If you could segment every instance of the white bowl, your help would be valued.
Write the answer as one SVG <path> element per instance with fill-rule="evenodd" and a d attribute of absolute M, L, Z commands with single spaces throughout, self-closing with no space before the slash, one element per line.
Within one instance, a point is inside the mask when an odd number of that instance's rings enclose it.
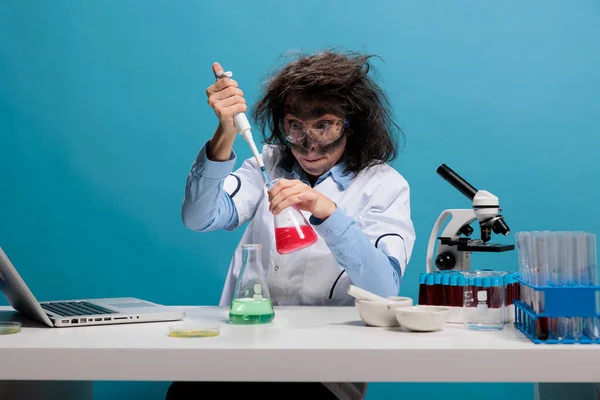
<path fill-rule="evenodd" d="M 400 325 L 395 315 L 395 309 L 399 307 L 410 307 L 414 304 L 412 298 L 406 297 L 395 297 L 389 298 L 392 302 L 391 304 L 381 303 L 381 302 L 359 299 L 355 300 L 355 305 L 362 321 L 368 326 L 385 327 L 392 327 Z"/>
<path fill-rule="evenodd" d="M 442 329 L 448 319 L 451 308 L 447 307 L 433 306 L 416 306 L 414 307 L 409 307 L 397 308 L 394 310 L 397 321 L 400 325 L 414 331 L 418 331 L 422 332 L 433 331 Z"/>

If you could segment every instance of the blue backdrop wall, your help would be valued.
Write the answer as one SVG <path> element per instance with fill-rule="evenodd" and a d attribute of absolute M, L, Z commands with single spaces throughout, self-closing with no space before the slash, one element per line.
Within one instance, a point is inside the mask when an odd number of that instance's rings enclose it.
<path fill-rule="evenodd" d="M 0 243 L 39 299 L 135 295 L 167 304 L 217 304 L 231 254 L 242 232 L 199 234 L 186 230 L 179 219 L 186 174 L 199 148 L 213 133 L 217 120 L 206 102 L 204 90 L 214 81 L 210 63 L 218 61 L 233 72 L 251 104 L 257 97 L 261 82 L 285 53 L 339 46 L 382 56 L 374 63 L 407 140 L 400 157 L 392 165 L 408 179 L 412 189 L 412 211 L 418 239 L 400 292 L 416 297 L 418 273 L 423 271 L 428 235 L 442 209 L 470 207 L 469 201 L 434 173 L 438 165 L 445 162 L 476 186 L 498 194 L 511 230 L 574 229 L 597 231 L 600 217 L 591 211 L 598 201 L 600 94 L 600 7 L 596 1 L 505 1 L 501 3 L 470 1 L 439 2 L 435 1 L 229 1 L 226 5 L 205 1 L 127 1 L 117 2 L 43 1 L 5 2 L 0 5 Z M 487 398 L 531 399 L 532 384 L 374 384 L 368 398 L 452 397 L 486 394 Z M 97 384 L 97 398 L 163 398 L 167 383 L 103 383 Z M 493 256 L 474 255 L 474 267 L 515 269 L 516 252 Z M 234 147 L 241 159 L 251 156 L 246 143 L 239 139 Z M 433 380 L 444 372 L 431 368 Z"/>

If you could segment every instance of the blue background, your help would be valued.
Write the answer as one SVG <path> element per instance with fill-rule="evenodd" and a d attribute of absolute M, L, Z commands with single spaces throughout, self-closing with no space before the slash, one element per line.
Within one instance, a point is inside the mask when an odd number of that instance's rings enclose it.
<path fill-rule="evenodd" d="M 600 5 L 594 1 L 338 1 L 230 1 L 224 4 L 207 1 L 127 1 L 118 2 L 42 1 L 3 2 L 0 6 L 0 242 L 39 300 L 104 296 L 137 296 L 168 304 L 217 305 L 229 259 L 243 231 L 199 234 L 186 230 L 179 219 L 185 179 L 197 151 L 215 130 L 217 119 L 206 103 L 205 88 L 214 82 L 210 63 L 218 61 L 235 75 L 251 104 L 257 97 L 261 82 L 278 62 L 281 54 L 298 50 L 311 51 L 334 46 L 374 53 L 384 58 L 374 63 L 408 141 L 399 159 L 393 164 L 411 183 L 413 217 L 418 239 L 400 292 L 416 297 L 418 273 L 423 271 L 428 235 L 437 216 L 444 208 L 468 208 L 469 201 L 434 173 L 438 165 L 445 162 L 477 187 L 498 195 L 511 231 L 542 229 L 576 229 L 596 232 L 600 218 L 594 211 L 598 200 L 600 101 Z M 529 399 L 533 393 L 532 384 L 373 384 L 368 399 L 484 396 L 489 399 Z M 162 399 L 168 383 L 101 383 L 96 386 L 97 399 L 132 398 Z M 474 255 L 472 266 L 514 270 L 516 251 L 500 255 Z M 252 156 L 244 141 L 234 144 L 240 159 Z M 444 373 L 432 365 L 428 378 L 442 377 Z M 512 243 L 512 236 L 497 240 Z"/>

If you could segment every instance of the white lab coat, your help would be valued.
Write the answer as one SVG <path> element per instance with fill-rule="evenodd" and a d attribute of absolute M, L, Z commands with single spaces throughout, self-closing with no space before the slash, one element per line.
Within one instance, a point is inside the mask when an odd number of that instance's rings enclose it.
<path fill-rule="evenodd" d="M 262 175 L 255 158 L 245 160 L 241 167 L 226 178 L 224 189 L 232 198 L 237 210 L 240 225 L 250 221 L 232 258 L 219 305 L 229 305 L 242 264 L 241 244 L 262 244 L 262 262 L 271 296 L 274 305 L 297 305 L 352 306 L 354 299 L 346 293 L 351 281 L 321 238 L 312 246 L 287 255 L 280 255 L 275 248 L 273 215 L 268 210 L 269 203 Z M 379 165 L 362 171 L 355 176 L 346 190 L 342 190 L 330 176 L 313 188 L 334 201 L 347 215 L 355 219 L 363 232 L 384 254 L 397 258 L 403 274 L 410 257 L 415 239 L 415 234 L 410 215 L 409 186 L 405 179 L 389 165 Z M 279 165 L 281 155 L 276 146 L 264 145 L 262 152 L 263 161 L 272 179 L 280 178 L 295 179 L 293 173 L 287 171 Z M 341 399 L 355 400 L 363 398 L 366 391 L 366 384 L 326 384 Z M 305 213 L 307 220 L 311 214 Z"/>

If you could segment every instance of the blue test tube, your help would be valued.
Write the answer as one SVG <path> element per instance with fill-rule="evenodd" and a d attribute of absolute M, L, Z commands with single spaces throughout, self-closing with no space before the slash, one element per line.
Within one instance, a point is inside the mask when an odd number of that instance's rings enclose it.
<path fill-rule="evenodd" d="M 434 279 L 434 275 L 433 273 L 429 273 L 426 277 L 426 305 L 435 305 L 435 292 Z"/>
<path fill-rule="evenodd" d="M 442 283 L 441 281 L 442 287 L 442 293 L 441 298 L 442 296 L 442 301 L 441 305 L 444 306 L 448 306 L 450 302 L 450 280 L 451 274 L 449 273 L 442 273 Z"/>
<path fill-rule="evenodd" d="M 421 273 L 419 276 L 419 293 L 418 304 L 421 305 L 426 305 L 427 303 L 427 298 L 426 281 L 427 273 Z"/>
<path fill-rule="evenodd" d="M 491 282 L 491 295 L 489 304 L 493 308 L 499 308 L 504 309 L 504 297 L 503 295 L 505 292 L 503 276 L 494 276 L 490 278 Z"/>
<path fill-rule="evenodd" d="M 512 290 L 514 277 L 513 279 L 513 273 L 509 273 L 504 274 L 503 280 L 503 284 L 505 291 L 506 297 L 505 295 L 505 302 L 507 306 L 511 304 L 512 304 Z"/>
<path fill-rule="evenodd" d="M 466 284 L 466 280 L 464 275 L 458 273 L 457 278 L 457 286 L 458 290 L 457 301 L 458 301 L 457 306 L 462 307 L 463 307 L 464 303 L 464 292 Z"/>
<path fill-rule="evenodd" d="M 519 300 L 519 288 L 520 286 L 516 278 L 517 278 L 517 273 L 511 273 L 511 297 L 510 304 L 514 304 L 514 300 Z"/>
<path fill-rule="evenodd" d="M 434 276 L 434 291 L 435 293 L 434 298 L 434 302 L 436 306 L 441 306 L 443 301 L 442 277 L 442 273 L 435 273 Z"/>
<path fill-rule="evenodd" d="M 450 275 L 449 284 L 449 289 L 448 306 L 454 307 L 458 307 L 459 305 L 459 299 L 458 299 L 460 291 L 459 292 L 458 281 L 459 275 L 454 273 Z"/>

